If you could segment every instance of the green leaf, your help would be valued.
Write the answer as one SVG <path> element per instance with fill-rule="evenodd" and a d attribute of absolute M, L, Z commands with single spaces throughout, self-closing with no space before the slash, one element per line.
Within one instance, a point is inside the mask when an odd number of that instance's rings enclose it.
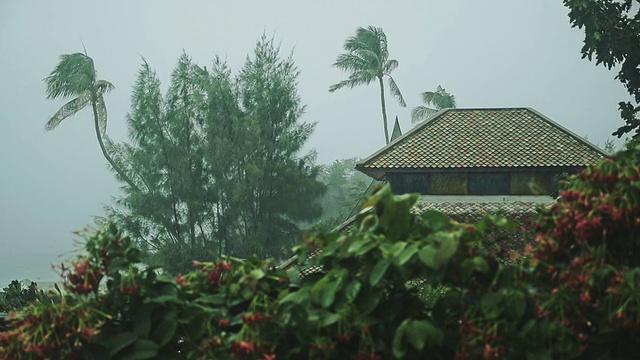
<path fill-rule="evenodd" d="M 407 244 L 405 241 L 399 241 L 401 242 L 394 243 L 390 250 L 388 251 L 390 252 L 392 256 L 396 257 L 400 254 L 401 254 L 404 249 L 406 248 Z"/>
<path fill-rule="evenodd" d="M 131 320 L 134 325 L 133 331 L 138 337 L 145 338 L 149 335 L 151 327 L 151 314 L 152 308 L 147 304 L 136 311 L 131 318 Z"/>
<path fill-rule="evenodd" d="M 255 269 L 250 272 L 250 275 L 256 279 L 260 279 L 264 277 L 265 275 L 264 271 L 261 269 Z"/>
<path fill-rule="evenodd" d="M 347 285 L 344 290 L 344 295 L 345 299 L 348 303 L 352 303 L 356 298 L 359 291 L 361 287 L 361 283 L 358 281 L 353 281 Z"/>
<path fill-rule="evenodd" d="M 336 293 L 340 290 L 346 270 L 338 272 L 330 272 L 317 282 L 311 289 L 311 299 L 322 307 L 327 308 L 332 305 L 335 299 Z"/>
<path fill-rule="evenodd" d="M 161 295 L 152 298 L 148 300 L 153 303 L 161 304 L 169 302 L 176 302 L 178 301 L 177 294 L 164 294 L 166 295 Z"/>
<path fill-rule="evenodd" d="M 413 217 L 410 210 L 417 200 L 419 196 L 416 194 L 404 194 L 399 196 L 387 197 L 383 200 L 385 205 L 382 213 L 379 218 L 381 227 L 385 230 L 388 237 L 393 240 L 405 239 L 410 230 Z"/>
<path fill-rule="evenodd" d="M 484 273 L 488 272 L 489 270 L 489 266 L 487 262 L 484 258 L 477 256 L 471 260 L 473 265 L 474 270 Z"/>
<path fill-rule="evenodd" d="M 366 315 L 370 313 L 377 308 L 383 295 L 383 289 L 378 289 L 372 288 L 368 286 L 363 286 L 361 289 L 355 302 L 357 308 L 361 314 Z"/>
<path fill-rule="evenodd" d="M 420 352 L 426 344 L 430 347 L 441 345 L 444 338 L 444 333 L 430 322 L 425 320 L 415 320 L 410 322 L 409 322 L 405 329 L 406 336 L 410 344 Z"/>
<path fill-rule="evenodd" d="M 487 216 L 493 224 L 501 228 L 505 229 L 509 231 L 517 231 L 518 227 L 516 223 L 512 221 L 505 217 L 498 215 L 491 215 L 489 214 L 485 216 Z"/>
<path fill-rule="evenodd" d="M 163 346 L 167 344 L 174 336 L 176 332 L 178 324 L 177 320 L 174 312 L 170 312 L 165 314 L 161 322 L 155 326 L 153 331 L 154 335 L 153 338 L 159 346 Z"/>
<path fill-rule="evenodd" d="M 387 257 L 380 260 L 374 267 L 371 272 L 370 277 L 370 282 L 371 286 L 376 286 L 380 281 L 383 277 L 391 263 L 391 258 Z"/>
<path fill-rule="evenodd" d="M 451 219 L 446 215 L 440 212 L 433 210 L 428 210 L 421 214 L 421 218 L 423 219 L 423 224 L 431 228 L 434 232 L 446 230 L 451 227 Z"/>
<path fill-rule="evenodd" d="M 325 313 L 327 314 L 323 314 L 320 318 L 321 319 L 320 323 L 320 326 L 325 326 L 325 327 L 333 324 L 337 322 L 341 319 L 341 315 L 337 313 Z"/>
<path fill-rule="evenodd" d="M 433 241 L 434 243 L 427 245 L 420 250 L 419 255 L 420 260 L 427 266 L 435 270 L 438 270 L 450 260 L 457 250 L 459 244 L 458 233 L 446 233 L 440 232 L 429 236 Z"/>
<path fill-rule="evenodd" d="M 400 254 L 396 256 L 396 262 L 398 266 L 402 266 L 406 263 L 417 253 L 419 249 L 419 244 L 415 243 L 405 248 Z"/>
<path fill-rule="evenodd" d="M 514 291 L 510 293 L 505 298 L 506 302 L 506 306 L 507 312 L 512 320 L 516 322 L 520 321 L 524 314 L 526 310 L 526 301 L 525 297 L 521 292 Z"/>
<path fill-rule="evenodd" d="M 136 360 L 151 359 L 156 357 L 159 349 L 158 345 L 149 340 L 139 339 L 134 344 L 130 352 L 119 359 L 124 360 Z"/>
<path fill-rule="evenodd" d="M 223 305 L 226 303 L 226 297 L 222 294 L 212 294 L 214 295 L 210 295 L 202 296 L 196 299 L 195 300 L 196 303 L 207 304 L 218 306 Z"/>
<path fill-rule="evenodd" d="M 407 339 L 405 336 L 405 330 L 409 323 L 410 319 L 405 319 L 397 329 L 394 335 L 393 341 L 392 348 L 393 353 L 396 358 L 402 358 L 406 355 L 407 349 Z"/>
<path fill-rule="evenodd" d="M 502 295 L 498 293 L 494 292 L 490 292 L 485 294 L 482 298 L 481 303 L 481 309 L 484 315 L 489 319 L 494 319 L 500 316 L 503 312 L 504 308 L 502 304 Z"/>
<path fill-rule="evenodd" d="M 110 338 L 106 341 L 105 340 L 104 346 L 109 350 L 109 354 L 113 356 L 117 354 L 122 350 L 136 341 L 138 337 L 135 333 L 131 332 L 122 332 L 115 335 Z"/>
<path fill-rule="evenodd" d="M 297 291 L 293 292 L 290 293 L 280 300 L 280 304 L 284 304 L 290 302 L 295 304 L 299 304 L 309 299 L 309 292 L 308 288 L 304 288 Z"/>
<path fill-rule="evenodd" d="M 363 246 L 368 245 L 372 242 L 373 242 L 371 238 L 369 237 L 365 237 L 361 238 L 356 238 L 352 241 L 347 250 L 348 253 L 357 253 Z"/>

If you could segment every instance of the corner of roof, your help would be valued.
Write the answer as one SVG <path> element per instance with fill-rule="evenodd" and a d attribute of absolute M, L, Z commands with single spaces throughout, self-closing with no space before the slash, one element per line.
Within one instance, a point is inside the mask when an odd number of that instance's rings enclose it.
<path fill-rule="evenodd" d="M 589 141 L 578 135 L 572 131 L 556 122 L 551 119 L 538 111 L 530 107 L 526 107 L 525 109 L 530 112 L 539 117 L 551 125 L 557 128 L 561 131 L 572 137 L 590 148 L 596 152 L 607 158 L 611 157 L 612 155 L 606 151 L 595 145 Z"/>
<path fill-rule="evenodd" d="M 390 149 L 398 143 L 402 141 L 413 134 L 426 126 L 435 122 L 445 113 L 452 110 L 455 110 L 455 108 L 446 108 L 440 110 L 427 119 L 420 123 L 419 123 L 410 130 L 391 141 L 386 145 L 366 158 L 357 163 L 356 164 L 356 169 L 361 171 L 366 163 Z"/>

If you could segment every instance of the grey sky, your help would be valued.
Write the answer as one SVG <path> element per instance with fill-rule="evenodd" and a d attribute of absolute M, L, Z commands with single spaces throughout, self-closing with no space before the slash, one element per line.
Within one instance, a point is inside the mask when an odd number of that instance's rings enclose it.
<path fill-rule="evenodd" d="M 215 54 L 226 57 L 231 68 L 237 71 L 263 31 L 280 41 L 284 56 L 291 51 L 301 72 L 299 90 L 307 109 L 304 120 L 318 123 L 307 148 L 318 151 L 318 163 L 329 163 L 338 158 L 366 157 L 384 144 L 377 86 L 328 93 L 328 87 L 348 75 L 331 67 L 346 38 L 354 34 L 357 26 L 381 26 L 388 36 L 390 56 L 400 62 L 393 74 L 409 105 L 401 109 L 393 100 L 388 100 L 388 117 L 399 116 L 404 132 L 410 128 L 410 109 L 420 104 L 420 92 L 434 90 L 438 84 L 456 96 L 459 107 L 532 107 L 571 130 L 601 145 L 620 124 L 616 102 L 628 98 L 622 86 L 613 79 L 614 73 L 580 58 L 583 32 L 571 28 L 561 0 L 520 0 L 374 1 L 370 0 L 290 1 L 22 1 L 0 0 L 0 287 L 15 278 L 56 279 L 49 264 L 62 261 L 57 255 L 74 249 L 74 236 L 70 233 L 92 223 L 93 216 L 102 215 L 102 204 L 110 203 L 119 190 L 113 175 L 108 171 L 96 140 L 90 112 L 83 112 L 50 132 L 44 132 L 44 123 L 64 102 L 45 100 L 43 78 L 53 69 L 61 54 L 82 51 L 82 41 L 96 64 L 100 77 L 113 82 L 117 89 L 106 97 L 109 114 L 109 134 L 113 140 L 127 140 L 125 121 L 131 89 L 143 55 L 165 84 L 183 48 L 197 63 L 207 66 Z"/>

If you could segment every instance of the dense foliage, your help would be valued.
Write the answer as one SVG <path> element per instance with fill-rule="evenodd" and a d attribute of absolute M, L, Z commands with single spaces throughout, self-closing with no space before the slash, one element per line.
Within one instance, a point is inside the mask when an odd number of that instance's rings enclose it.
<path fill-rule="evenodd" d="M 86 251 L 64 269 L 67 293 L 59 304 L 36 303 L 11 316 L 7 329 L 0 333 L 0 358 L 80 358 L 175 359 L 181 358 L 298 359 L 354 358 L 359 359 L 413 358 L 458 359 L 549 359 L 553 358 L 610 359 L 634 358 L 640 349 L 640 268 L 637 254 L 640 249 L 640 156 L 640 147 L 631 146 L 615 161 L 607 160 L 570 178 L 560 200 L 548 209 L 541 209 L 536 245 L 525 248 L 517 264 L 505 264 L 498 261 L 504 251 L 493 243 L 492 228 L 513 228 L 507 219 L 489 214 L 478 224 L 460 224 L 435 211 L 415 215 L 409 212 L 418 195 L 393 196 L 388 186 L 378 190 L 364 205 L 349 232 L 310 235 L 297 250 L 300 269 L 316 268 L 316 272 L 301 278 L 296 270 L 285 273 L 273 261 L 225 259 L 194 263 L 194 271 L 173 278 L 154 268 L 140 266 L 139 250 L 113 226 L 87 236 Z M 424 282 L 441 292 L 440 297 L 426 297 L 420 291 Z M 310 260 L 306 255 L 319 247 L 323 250 Z"/>
<path fill-rule="evenodd" d="M 435 91 L 431 91 L 423 92 L 421 95 L 422 100 L 425 105 L 421 105 L 413 108 L 411 112 L 411 117 L 412 123 L 423 121 L 427 119 L 441 109 L 450 108 L 456 108 L 457 104 L 454 95 L 449 93 L 439 85 Z"/>
<path fill-rule="evenodd" d="M 44 291 L 38 288 L 36 282 L 32 282 L 25 288 L 22 283 L 17 280 L 13 280 L 8 286 L 3 288 L 0 292 L 0 313 L 5 313 L 20 309 L 36 301 L 45 302 L 54 302 L 58 300 L 61 294 L 58 288 L 56 287 L 57 292 L 51 291 Z"/>
<path fill-rule="evenodd" d="M 320 199 L 320 204 L 323 210 L 322 214 L 315 228 L 331 230 L 343 223 L 357 210 L 357 206 L 364 198 L 365 192 L 372 181 L 368 176 L 354 169 L 359 159 L 357 158 L 346 159 L 336 160 L 330 165 L 321 166 L 318 180 L 325 184 L 327 189 L 325 194 Z"/>
<path fill-rule="evenodd" d="M 584 46 L 581 51 L 583 56 L 591 60 L 594 56 L 597 64 L 601 64 L 610 69 L 616 66 L 619 70 L 616 77 L 627 89 L 633 100 L 620 102 L 619 106 L 621 117 L 626 123 L 613 133 L 619 137 L 627 133 L 634 132 L 633 138 L 638 138 L 640 134 L 640 119 L 638 115 L 640 111 L 640 58 L 639 53 L 640 45 L 640 8 L 638 8 L 638 1 L 628 0 L 563 0 L 564 5 L 570 9 L 569 16 L 572 26 L 585 30 Z"/>
<path fill-rule="evenodd" d="M 325 187 L 316 179 L 319 169 L 314 164 L 314 153 L 301 155 L 302 148 L 313 130 L 313 125 L 299 121 L 304 110 L 297 92 L 298 71 L 291 57 L 282 59 L 272 40 L 262 37 L 238 74 L 233 76 L 225 63 L 218 59 L 213 60 L 211 70 L 194 64 L 188 55 L 182 54 L 172 74 L 167 94 L 163 96 L 159 78 L 146 61 L 142 64 L 133 92 L 128 122 L 131 144 L 111 145 L 115 160 L 131 177 L 140 191 L 125 186 L 126 194 L 110 212 L 110 218 L 118 222 L 151 256 L 146 259 L 150 264 L 159 264 L 174 274 L 187 270 L 192 259 L 204 259 L 223 254 L 246 257 L 254 253 L 261 257 L 283 256 L 301 234 L 300 224 L 316 219 L 322 211 L 317 201 Z"/>

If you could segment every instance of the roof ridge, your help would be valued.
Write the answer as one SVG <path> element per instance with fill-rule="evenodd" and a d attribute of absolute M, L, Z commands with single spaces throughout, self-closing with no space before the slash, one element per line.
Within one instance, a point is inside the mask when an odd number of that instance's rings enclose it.
<path fill-rule="evenodd" d="M 610 157 L 611 154 L 604 150 L 587 140 L 565 127 L 549 118 L 543 114 L 532 108 L 525 108 L 529 111 L 533 113 L 537 116 L 541 118 L 548 123 L 571 136 L 580 142 L 581 142 L 590 147 L 594 150 L 600 153 L 606 157 Z"/>
<path fill-rule="evenodd" d="M 442 109 L 404 134 L 356 164 L 356 169 L 376 179 L 384 177 L 385 169 L 411 170 L 430 169 L 512 168 L 519 167 L 533 168 L 566 167 L 583 167 L 610 156 L 607 152 L 530 107 L 501 107 L 499 108 L 452 108 Z"/>

